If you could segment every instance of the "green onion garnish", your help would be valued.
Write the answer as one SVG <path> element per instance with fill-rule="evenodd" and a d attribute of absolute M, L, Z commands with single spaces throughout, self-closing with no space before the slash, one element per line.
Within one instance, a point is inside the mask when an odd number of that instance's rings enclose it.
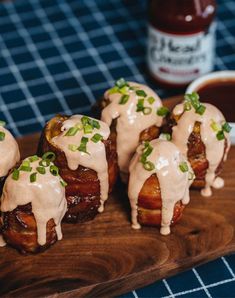
<path fill-rule="evenodd" d="M 53 165 L 51 165 L 50 168 L 50 173 L 54 176 L 58 176 L 59 172 L 59 170 L 57 166 Z"/>
<path fill-rule="evenodd" d="M 0 141 L 3 141 L 5 138 L 5 133 L 1 131 L 0 132 Z"/>
<path fill-rule="evenodd" d="M 61 185 L 64 187 L 66 187 L 68 185 L 67 182 L 62 179 L 63 180 L 60 180 Z"/>
<path fill-rule="evenodd" d="M 30 161 L 26 160 L 25 159 L 22 163 L 22 166 L 29 167 L 30 167 Z"/>
<path fill-rule="evenodd" d="M 32 167 L 21 165 L 19 169 L 21 171 L 27 172 L 31 172 L 32 168 Z"/>
<path fill-rule="evenodd" d="M 111 95 L 112 94 L 118 93 L 119 89 L 117 86 L 112 87 L 114 88 L 109 89 L 108 93 Z"/>
<path fill-rule="evenodd" d="M 74 136 L 79 130 L 79 128 L 75 126 L 70 128 L 69 128 L 65 135 L 66 136 Z"/>
<path fill-rule="evenodd" d="M 169 109 L 167 107 L 164 106 L 160 107 L 157 111 L 157 115 L 160 116 L 164 117 L 169 113 Z"/>
<path fill-rule="evenodd" d="M 91 124 L 93 128 L 100 129 L 100 125 L 99 121 L 93 119 L 91 123 Z"/>
<path fill-rule="evenodd" d="M 18 169 L 14 169 L 12 175 L 13 180 L 18 180 L 19 179 L 19 175 L 20 173 Z"/>
<path fill-rule="evenodd" d="M 48 160 L 44 159 L 46 160 L 41 160 L 39 163 L 40 166 L 47 167 L 50 165 L 50 160 Z"/>
<path fill-rule="evenodd" d="M 85 126 L 84 124 L 84 133 L 87 134 L 92 133 L 93 129 L 93 128 L 90 124 L 86 124 Z"/>
<path fill-rule="evenodd" d="M 117 80 L 115 84 L 119 89 L 120 89 L 125 86 L 128 85 L 124 78 L 121 78 Z"/>
<path fill-rule="evenodd" d="M 230 132 L 232 128 L 229 124 L 230 123 L 225 122 L 222 126 L 222 130 L 225 132 L 229 133 Z"/>
<path fill-rule="evenodd" d="M 46 171 L 45 167 L 37 167 L 36 169 L 38 173 L 43 174 L 47 173 L 46 172 Z"/>
<path fill-rule="evenodd" d="M 29 161 L 32 162 L 39 160 L 39 157 L 36 155 L 31 156 L 29 157 Z"/>
<path fill-rule="evenodd" d="M 148 97 L 148 99 L 147 99 L 149 103 L 149 104 L 153 104 L 155 101 L 156 100 L 152 97 Z"/>
<path fill-rule="evenodd" d="M 102 135 L 101 135 L 97 133 L 94 135 L 93 136 L 91 139 L 91 141 L 94 141 L 92 142 L 97 143 L 103 139 Z"/>
<path fill-rule="evenodd" d="M 44 153 L 42 157 L 42 160 L 48 160 L 52 162 L 55 160 L 56 156 L 54 152 L 50 151 L 49 151 L 45 153 Z"/>
<path fill-rule="evenodd" d="M 136 94 L 139 96 L 143 97 L 147 97 L 147 95 L 145 91 L 143 90 L 136 90 Z"/>
<path fill-rule="evenodd" d="M 179 164 L 179 167 L 182 172 L 187 172 L 189 170 L 188 166 L 186 162 L 183 162 Z"/>
<path fill-rule="evenodd" d="M 83 137 L 82 137 L 80 145 L 78 148 L 79 151 L 81 152 L 88 153 L 87 150 L 86 145 L 87 147 L 88 139 L 89 138 Z"/>
<path fill-rule="evenodd" d="M 32 183 L 36 181 L 36 178 L 37 172 L 35 172 L 31 174 L 30 177 L 30 182 Z"/>
<path fill-rule="evenodd" d="M 169 141 L 171 140 L 171 135 L 168 133 L 161 133 L 159 137 L 161 139 Z"/>
<path fill-rule="evenodd" d="M 150 161 L 146 161 L 143 165 L 144 169 L 148 171 L 152 171 L 155 167 L 153 163 Z"/>
<path fill-rule="evenodd" d="M 82 123 L 78 123 L 74 126 L 80 131 L 84 128 L 83 127 Z"/>
<path fill-rule="evenodd" d="M 82 124 L 84 125 L 89 124 L 90 121 L 88 120 L 90 120 L 89 117 L 85 116 L 84 115 L 81 119 Z"/>
<path fill-rule="evenodd" d="M 142 98 L 143 99 L 138 99 L 138 102 L 136 106 L 137 107 L 136 112 L 139 112 L 144 110 L 144 99 Z"/>
<path fill-rule="evenodd" d="M 225 138 L 224 133 L 221 129 L 221 131 L 217 132 L 216 136 L 219 141 L 222 140 L 226 139 Z"/>
<path fill-rule="evenodd" d="M 144 107 L 143 112 L 144 115 L 147 115 L 151 114 L 152 110 L 152 108 L 148 107 Z"/>
<path fill-rule="evenodd" d="M 196 113 L 202 115 L 203 115 L 206 109 L 207 108 L 203 105 L 199 105 L 196 109 Z"/>
<path fill-rule="evenodd" d="M 145 142 L 144 145 L 143 153 L 142 154 L 140 160 L 143 164 L 144 163 L 146 162 L 148 156 L 152 153 L 153 149 L 153 148 L 150 144 L 149 142 Z"/>
<path fill-rule="evenodd" d="M 73 144 L 69 144 L 68 147 L 69 150 L 73 152 L 77 151 L 78 150 L 78 146 Z"/>
<path fill-rule="evenodd" d="M 126 104 L 129 99 L 129 95 L 123 95 L 120 100 L 119 103 L 119 104 L 123 105 Z"/>
<path fill-rule="evenodd" d="M 194 108 L 195 109 L 196 109 L 200 106 L 199 95 L 195 92 L 191 93 L 193 94 L 185 94 L 184 99 L 185 97 L 185 100 L 190 102 Z"/>
<path fill-rule="evenodd" d="M 212 121 L 211 125 L 210 125 L 214 132 L 217 132 L 221 130 L 221 126 L 213 120 Z"/>
<path fill-rule="evenodd" d="M 1 120 L 0 121 L 0 126 L 3 126 L 3 128 L 6 124 L 6 122 Z"/>
<path fill-rule="evenodd" d="M 187 101 L 185 102 L 184 103 L 184 110 L 187 111 L 191 110 L 191 103 Z"/>
<path fill-rule="evenodd" d="M 123 94 L 124 95 L 128 95 L 129 91 L 130 88 L 126 85 L 127 86 L 123 86 L 123 87 L 119 89 L 119 93 Z"/>

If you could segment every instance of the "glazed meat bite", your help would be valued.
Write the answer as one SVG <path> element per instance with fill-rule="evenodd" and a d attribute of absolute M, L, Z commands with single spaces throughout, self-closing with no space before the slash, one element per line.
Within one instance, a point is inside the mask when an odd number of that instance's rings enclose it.
<path fill-rule="evenodd" d="M 172 140 L 185 156 L 187 156 L 196 176 L 193 185 L 198 188 L 202 188 L 201 193 L 204 196 L 209 196 L 212 194 L 211 187 L 218 188 L 223 187 L 224 183 L 223 179 L 217 176 L 221 173 L 223 160 L 225 161 L 230 147 L 229 132 L 231 128 L 226 122 L 224 117 L 220 111 L 213 105 L 206 103 L 201 104 L 197 93 L 185 95 L 185 101 L 174 108 L 172 116 L 175 122 L 172 131 Z"/>
<path fill-rule="evenodd" d="M 2 189 L 3 183 L 5 178 L 9 172 L 16 164 L 20 159 L 20 154 L 18 145 L 16 141 L 10 132 L 5 128 L 4 127 L 5 123 L 2 121 L 0 121 L 0 156 L 2 157 L 0 163 L 0 185 L 1 191 Z"/>
<path fill-rule="evenodd" d="M 193 180 L 194 176 L 190 165 L 185 158 L 174 144 L 168 141 L 157 139 L 139 146 L 130 164 L 130 175 L 128 189 L 128 194 L 132 211 L 132 227 L 138 229 L 141 225 L 156 226 L 161 226 L 160 233 L 166 235 L 170 233 L 170 226 L 179 220 L 185 205 L 189 203 L 189 187 Z"/>
<path fill-rule="evenodd" d="M 7 178 L 3 189 L 3 193 L 1 198 L 2 224 L 1 228 L 3 237 L 7 244 L 11 245 L 21 252 L 35 253 L 44 250 L 62 238 L 61 228 L 60 224 L 67 209 L 67 204 L 65 194 L 64 182 L 58 173 L 58 168 L 48 159 L 42 159 L 36 156 L 32 156 L 24 160 L 18 169 L 14 169 L 12 173 Z"/>
<path fill-rule="evenodd" d="M 123 178 L 128 174 L 129 163 L 139 143 L 144 140 L 151 140 L 158 137 L 159 133 L 159 128 L 162 124 L 163 118 L 167 113 L 167 109 L 163 107 L 160 99 L 154 91 L 148 87 L 134 82 L 127 82 L 123 79 L 119 79 L 112 89 L 106 91 L 104 95 L 104 99 L 102 103 L 102 110 L 101 119 L 108 124 L 111 128 L 116 130 L 117 136 L 117 143 L 118 165 Z"/>
<path fill-rule="evenodd" d="M 70 117 L 62 116 L 58 116 L 50 120 L 47 124 L 42 135 L 39 147 L 39 152 L 42 153 L 49 150 L 56 154 L 55 164 L 59 167 L 62 178 L 67 182 L 66 191 L 66 197 L 68 204 L 68 211 L 66 212 L 65 219 L 68 222 L 82 222 L 93 219 L 98 212 L 102 212 L 104 208 L 104 202 L 107 200 L 109 192 L 111 192 L 117 176 L 117 159 L 115 139 L 106 123 L 86 116 L 79 115 L 75 115 Z"/>

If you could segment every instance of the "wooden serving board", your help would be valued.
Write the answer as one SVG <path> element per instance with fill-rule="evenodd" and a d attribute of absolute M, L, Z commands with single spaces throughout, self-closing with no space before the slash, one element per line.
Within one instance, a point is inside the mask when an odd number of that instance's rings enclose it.
<path fill-rule="evenodd" d="M 214 190 L 214 195 L 210 198 L 201 197 L 198 191 L 191 191 L 191 202 L 185 209 L 181 221 L 172 230 L 172 234 L 168 236 L 161 236 L 157 228 L 144 227 L 140 230 L 133 230 L 130 225 L 130 211 L 124 186 L 118 185 L 106 204 L 104 213 L 99 215 L 91 222 L 79 225 L 63 224 L 63 230 L 64 238 L 44 253 L 37 255 L 31 255 L 23 256 L 13 249 L 7 247 L 0 249 L 0 296 L 23 297 L 54 296 L 67 297 L 101 297 L 118 295 L 149 284 L 155 281 L 178 273 L 197 265 L 207 262 L 223 255 L 235 252 L 235 146 L 231 150 L 222 176 L 225 178 L 226 186 L 221 190 Z M 23 157 L 35 153 L 39 133 L 19 139 L 19 142 Z M 166 101 L 168 106 L 174 105 L 180 98 L 174 98 Z"/>

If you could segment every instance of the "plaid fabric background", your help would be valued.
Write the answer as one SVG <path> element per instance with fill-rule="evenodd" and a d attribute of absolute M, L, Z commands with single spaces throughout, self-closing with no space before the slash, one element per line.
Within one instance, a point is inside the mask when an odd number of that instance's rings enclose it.
<path fill-rule="evenodd" d="M 0 119 L 6 120 L 8 126 L 16 136 L 41 130 L 45 122 L 57 113 L 83 113 L 88 114 L 91 106 L 116 79 L 120 77 L 149 84 L 162 98 L 175 93 L 158 88 L 150 82 L 146 74 L 145 64 L 146 22 L 146 1 L 139 0 L 17 0 L 13 2 L 0 3 Z M 122 297 L 235 297 L 235 256 L 222 258 L 200 267 L 125 295 Z M 235 0 L 230 0 L 218 1 L 217 54 L 215 65 L 215 70 L 235 69 Z"/>

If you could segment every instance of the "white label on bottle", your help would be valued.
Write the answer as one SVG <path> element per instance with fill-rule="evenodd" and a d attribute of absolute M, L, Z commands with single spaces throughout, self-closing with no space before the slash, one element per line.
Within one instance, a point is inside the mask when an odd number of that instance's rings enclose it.
<path fill-rule="evenodd" d="M 175 84 L 185 84 L 190 82 L 199 76 L 206 73 L 210 72 L 213 68 L 214 50 L 215 46 L 214 42 L 215 28 L 215 23 L 213 23 L 207 32 L 201 32 L 193 34 L 181 35 L 170 34 L 160 31 L 149 25 L 149 32 L 147 60 L 149 69 L 154 76 L 160 80 Z"/>

